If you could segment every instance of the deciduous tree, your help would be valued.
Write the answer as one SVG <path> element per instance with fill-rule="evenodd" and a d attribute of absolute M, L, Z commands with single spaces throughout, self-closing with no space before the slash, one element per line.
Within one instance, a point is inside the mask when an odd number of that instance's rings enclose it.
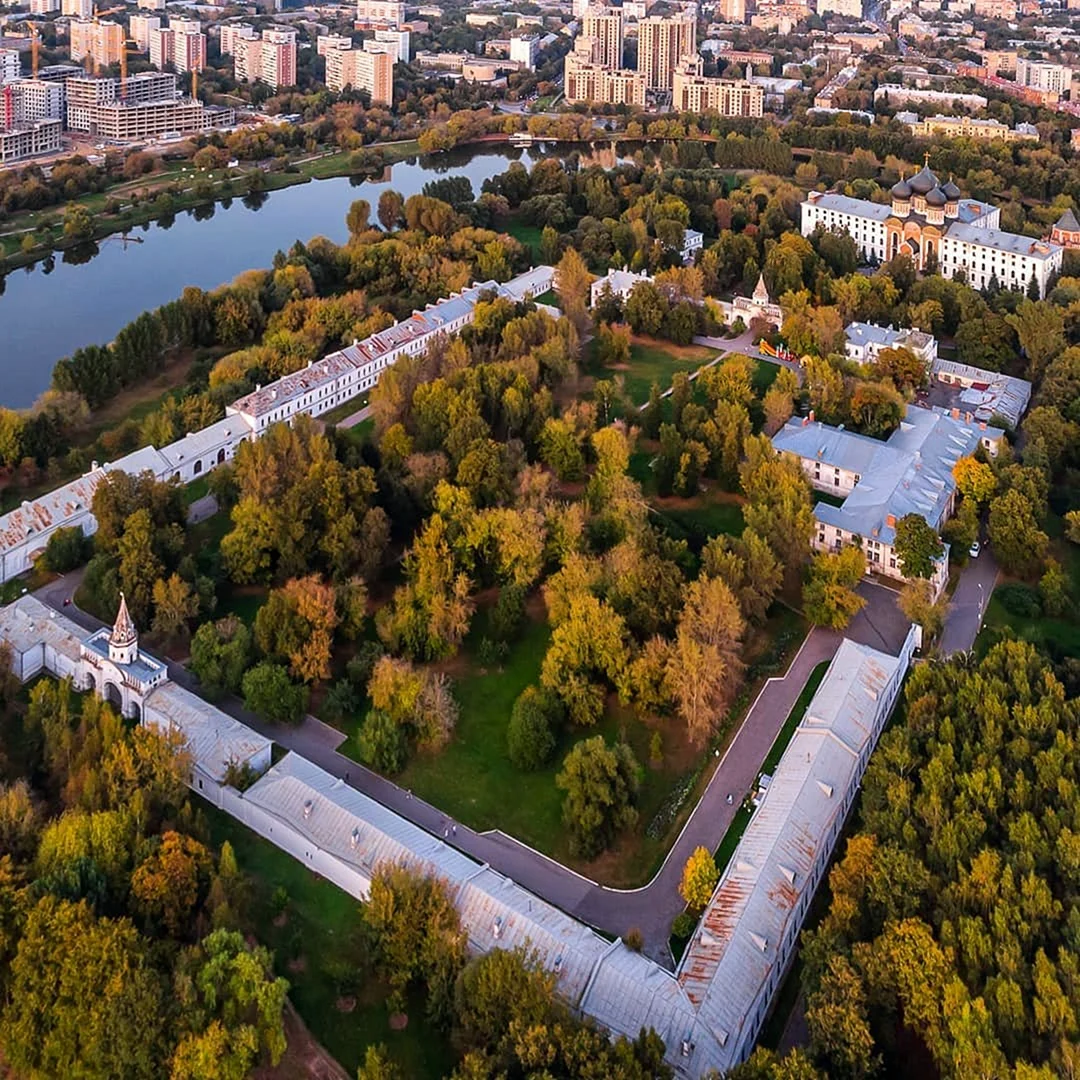
<path fill-rule="evenodd" d="M 858 547 L 850 545 L 835 553 L 819 552 L 813 558 L 803 590 L 803 605 L 806 616 L 812 623 L 842 630 L 865 605 L 867 601 L 854 590 L 865 572 L 866 563 L 863 553 Z"/>
<path fill-rule="evenodd" d="M 562 817 L 569 834 L 571 851 L 576 857 L 593 858 L 612 844 L 619 832 L 633 824 L 638 817 L 634 805 L 638 788 L 637 765 L 632 752 L 624 742 L 609 747 L 600 735 L 580 742 L 569 752 L 555 783 L 565 792 Z"/>
<path fill-rule="evenodd" d="M 928 524 L 923 516 L 917 513 L 909 513 L 898 520 L 895 527 L 895 537 L 893 546 L 900 567 L 906 577 L 928 579 L 933 576 L 936 564 L 944 552 L 944 547 L 935 530 Z"/>
<path fill-rule="evenodd" d="M 692 853 L 685 864 L 679 888 L 680 894 L 690 909 L 699 912 L 704 910 L 708 903 L 719 879 L 719 872 L 712 854 L 704 847 L 698 847 Z"/>

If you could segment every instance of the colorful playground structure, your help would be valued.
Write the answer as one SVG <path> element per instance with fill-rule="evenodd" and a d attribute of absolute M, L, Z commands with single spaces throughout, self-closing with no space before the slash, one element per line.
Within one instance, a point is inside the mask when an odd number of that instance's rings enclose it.
<path fill-rule="evenodd" d="M 763 337 L 757 344 L 758 350 L 764 355 L 779 360 L 794 363 L 799 362 L 799 357 L 781 342 L 775 347 L 771 345 Z"/>

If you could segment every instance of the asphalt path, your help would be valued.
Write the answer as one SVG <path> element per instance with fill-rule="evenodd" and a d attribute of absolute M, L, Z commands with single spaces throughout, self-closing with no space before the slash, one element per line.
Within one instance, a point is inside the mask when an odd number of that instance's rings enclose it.
<path fill-rule="evenodd" d="M 970 560 L 962 572 L 948 608 L 940 643 L 940 650 L 943 656 L 971 650 L 981 627 L 982 619 L 994 589 L 998 574 L 998 567 L 990 550 L 984 546 L 979 556 Z"/>
<path fill-rule="evenodd" d="M 684 907 L 677 890 L 684 863 L 698 845 L 714 851 L 723 839 L 743 797 L 750 791 L 762 763 L 816 665 L 833 657 L 841 639 L 835 632 L 818 628 L 809 633 L 785 674 L 766 682 L 713 773 L 704 792 L 655 877 L 641 889 L 619 890 L 600 885 L 499 831 L 479 833 L 449 818 L 443 811 L 338 752 L 345 735 L 310 715 L 297 727 L 271 724 L 248 712 L 234 697 L 217 703 L 218 707 L 286 748 L 301 755 L 370 797 L 583 921 L 610 934 L 622 935 L 636 927 L 642 934 L 648 956 L 671 967 L 668 939 L 671 921 Z M 88 631 L 97 630 L 102 624 L 70 602 L 83 575 L 78 570 L 44 586 L 35 595 Z M 198 681 L 182 664 L 168 662 L 170 679 L 197 693 Z"/>

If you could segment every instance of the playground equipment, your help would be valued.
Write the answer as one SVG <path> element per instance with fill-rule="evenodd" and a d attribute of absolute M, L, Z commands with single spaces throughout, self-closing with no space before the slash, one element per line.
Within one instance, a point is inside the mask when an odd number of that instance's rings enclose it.
<path fill-rule="evenodd" d="M 795 363 L 799 361 L 797 355 L 784 346 L 782 342 L 775 347 L 769 344 L 765 339 L 761 339 L 757 345 L 758 350 L 764 355 L 778 360 Z"/>

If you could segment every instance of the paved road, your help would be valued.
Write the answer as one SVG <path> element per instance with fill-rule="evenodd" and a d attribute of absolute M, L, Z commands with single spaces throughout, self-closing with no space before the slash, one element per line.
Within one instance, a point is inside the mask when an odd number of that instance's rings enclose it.
<path fill-rule="evenodd" d="M 795 373 L 801 386 L 803 379 L 802 366 L 796 362 L 783 360 L 762 353 L 754 343 L 754 334 L 748 330 L 741 335 L 733 339 L 705 336 L 697 336 L 693 339 L 695 344 L 699 344 L 731 353 L 737 353 L 761 360 L 778 366 L 787 368 Z"/>
<path fill-rule="evenodd" d="M 295 729 L 268 723 L 247 712 L 236 698 L 218 704 L 224 711 L 308 759 L 433 834 L 443 836 L 464 851 L 576 917 L 607 932 L 620 935 L 635 927 L 643 933 L 646 953 L 659 962 L 671 965 L 667 942 L 671 920 L 683 907 L 677 888 L 685 860 L 698 845 L 716 849 L 734 817 L 739 801 L 749 790 L 766 755 L 816 664 L 832 658 L 840 642 L 839 634 L 818 628 L 807 637 L 785 675 L 767 680 L 657 875 L 649 884 L 637 890 L 615 890 L 597 884 L 500 832 L 480 833 L 450 821 L 443 812 L 338 752 L 345 736 L 312 716 Z M 64 599 L 73 596 L 82 574 L 79 570 L 45 586 L 35 594 L 89 631 L 99 628 L 100 622 L 72 605 L 63 608 Z M 170 676 L 175 682 L 197 692 L 197 681 L 182 665 L 168 663 Z M 871 607 L 889 601 L 872 598 Z M 734 805 L 727 805 L 727 794 L 734 794 Z"/>
<path fill-rule="evenodd" d="M 209 494 L 192 502 L 188 509 L 188 524 L 197 524 L 210 518 L 219 510 L 218 503 L 214 495 Z"/>
<path fill-rule="evenodd" d="M 946 657 L 972 648 L 981 626 L 982 618 L 994 588 L 998 574 L 998 567 L 990 550 L 984 547 L 979 557 L 971 560 L 961 573 L 957 587 L 949 604 L 940 643 L 940 652 Z"/>
<path fill-rule="evenodd" d="M 336 427 L 344 429 L 353 427 L 361 423 L 371 415 L 371 406 L 367 405 L 337 423 Z"/>

